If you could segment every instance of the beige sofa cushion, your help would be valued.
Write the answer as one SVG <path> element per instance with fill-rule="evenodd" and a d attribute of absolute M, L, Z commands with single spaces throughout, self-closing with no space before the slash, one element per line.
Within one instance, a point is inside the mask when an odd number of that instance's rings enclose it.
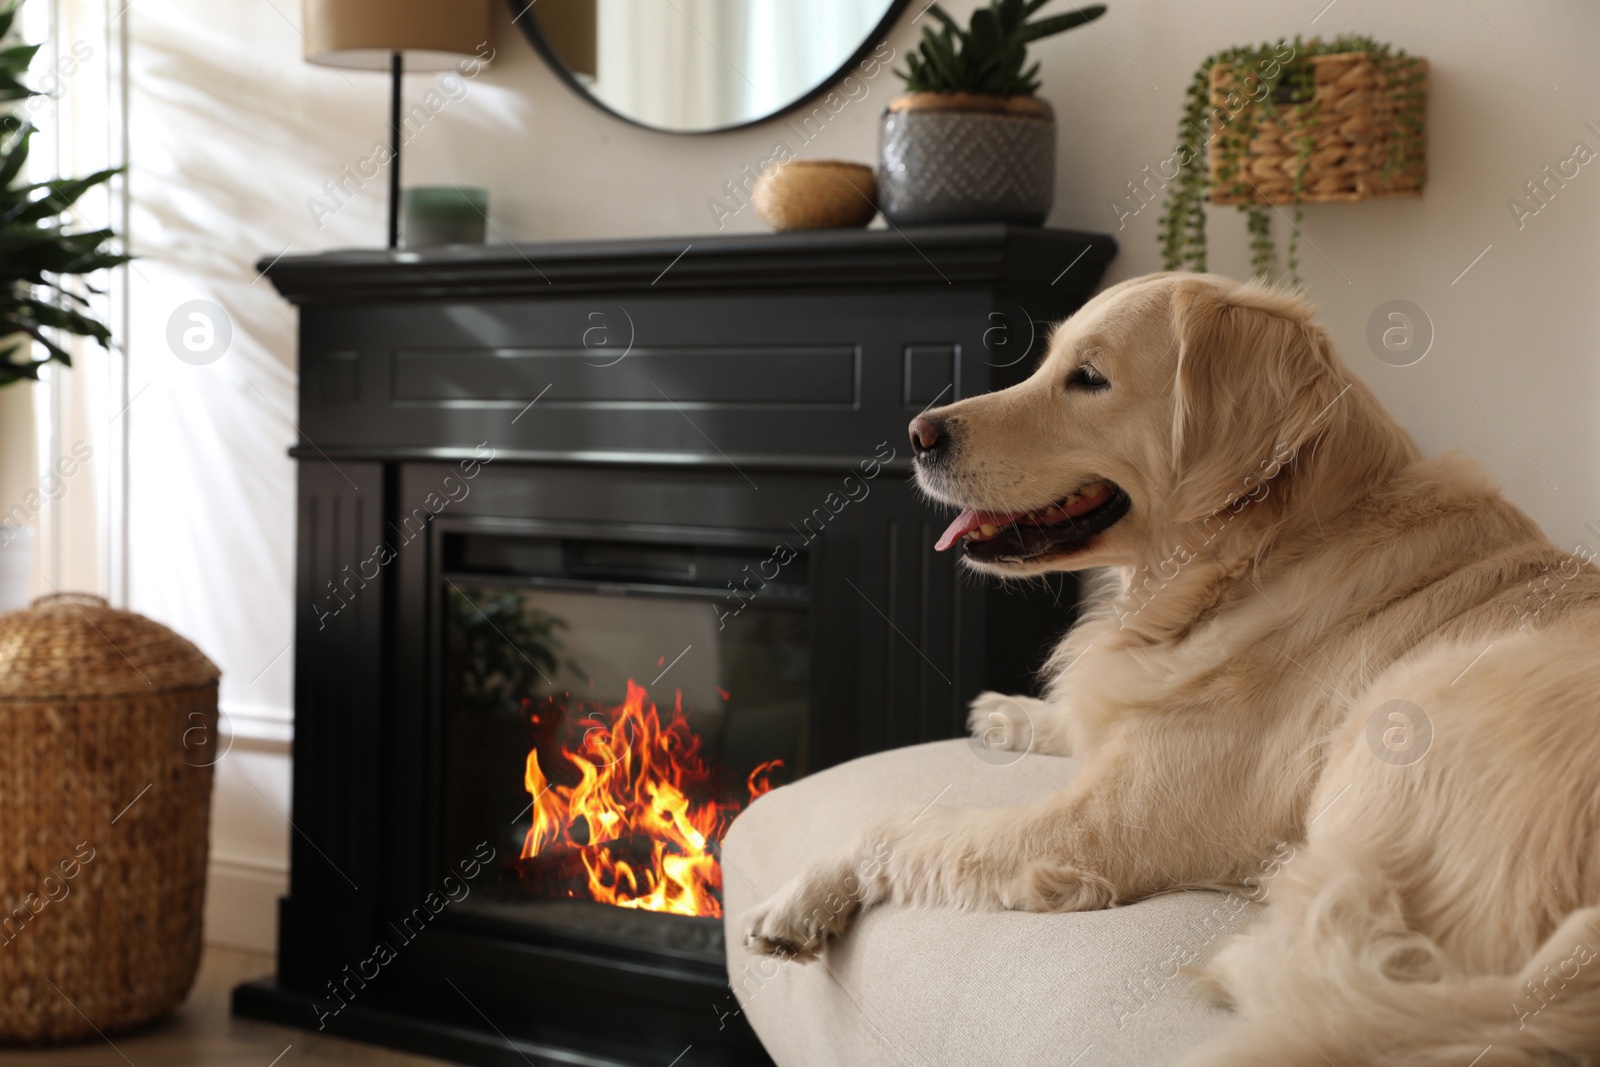
<path fill-rule="evenodd" d="M 1040 801 L 1068 782 L 1079 766 L 1074 760 L 1032 754 L 1002 767 L 961 740 L 909 747 L 856 760 L 800 780 L 757 800 L 734 824 L 723 847 L 729 974 L 746 1016 L 779 1067 L 839 1067 L 859 1064 L 1138 1067 L 1166 1064 L 1227 1024 L 1228 1013 L 1203 1004 L 1178 968 L 1183 961 L 1206 958 L 1225 935 L 1244 926 L 1255 907 L 1237 896 L 1206 892 L 1179 892 L 1118 909 L 1074 914 L 988 913 L 891 907 L 874 908 L 819 962 L 805 965 L 749 956 L 743 946 L 740 917 L 810 862 L 833 852 L 884 813 L 936 803 L 954 807 L 1006 806 Z"/>

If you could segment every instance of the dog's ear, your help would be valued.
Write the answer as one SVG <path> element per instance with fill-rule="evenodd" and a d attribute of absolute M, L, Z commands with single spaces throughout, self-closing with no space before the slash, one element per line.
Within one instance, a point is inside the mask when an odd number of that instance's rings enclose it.
<path fill-rule="evenodd" d="M 1325 331 L 1313 322 L 1310 309 L 1299 298 L 1251 283 L 1229 292 L 1202 278 L 1179 282 L 1172 295 L 1172 323 L 1178 348 L 1173 429 L 1174 484 L 1173 515 L 1179 522 L 1204 519 L 1244 496 L 1259 496 L 1270 479 L 1329 424 L 1330 410 L 1344 387 Z"/>

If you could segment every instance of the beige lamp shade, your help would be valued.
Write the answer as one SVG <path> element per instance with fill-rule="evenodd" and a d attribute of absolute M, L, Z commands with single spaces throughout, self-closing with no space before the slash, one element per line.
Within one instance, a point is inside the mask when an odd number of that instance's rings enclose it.
<path fill-rule="evenodd" d="M 488 0 L 303 0 L 302 11 L 306 61 L 343 68 L 389 70 L 393 53 L 403 52 L 407 70 L 439 70 L 454 66 L 463 55 L 474 55 L 489 38 Z"/>

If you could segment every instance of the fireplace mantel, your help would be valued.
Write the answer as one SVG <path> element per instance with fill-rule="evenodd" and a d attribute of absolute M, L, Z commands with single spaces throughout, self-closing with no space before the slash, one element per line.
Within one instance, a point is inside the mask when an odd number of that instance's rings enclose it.
<path fill-rule="evenodd" d="M 989 223 L 899 230 L 813 230 L 773 234 L 463 246 L 418 251 L 346 250 L 284 258 L 260 265 L 284 297 L 299 305 L 606 293 L 718 290 L 795 292 L 799 290 L 884 289 L 938 285 L 1005 289 L 1012 294 L 1083 298 L 1096 284 L 1116 250 L 1115 240 L 1106 235 Z"/>
<path fill-rule="evenodd" d="M 886 748 L 961 734 L 967 701 L 983 688 L 1027 689 L 1049 645 L 1073 620 L 1075 586 L 1008 591 L 978 584 L 932 547 L 944 522 L 913 490 L 905 425 L 923 409 L 1023 379 L 1046 346 L 1050 327 L 1089 298 L 1117 247 L 1107 235 L 996 226 L 492 246 L 409 252 L 343 251 L 265 261 L 261 270 L 300 311 L 294 778 L 290 893 L 281 902 L 277 975 L 236 990 L 237 1013 L 476 1064 L 519 1063 L 741 1065 L 765 1062 L 749 1027 L 728 1015 L 723 964 L 688 938 L 631 945 L 578 928 L 521 925 L 465 903 L 444 903 L 415 938 L 404 921 L 479 858 L 447 845 L 445 750 L 470 760 L 469 744 L 446 723 L 442 619 L 453 582 L 501 582 L 534 547 L 602 545 L 607 559 L 700 557 L 724 569 L 788 544 L 806 560 L 784 574 L 788 596 L 806 612 L 809 704 L 803 703 L 803 774 Z M 699 586 L 667 591 L 697 600 L 701 630 L 765 585 L 745 579 L 718 604 Z M 472 877 L 494 877 L 493 860 Z"/>

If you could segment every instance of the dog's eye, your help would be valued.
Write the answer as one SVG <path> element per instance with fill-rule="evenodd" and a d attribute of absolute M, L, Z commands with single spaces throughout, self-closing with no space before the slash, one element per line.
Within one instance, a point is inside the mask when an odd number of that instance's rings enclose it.
<path fill-rule="evenodd" d="M 1069 389 L 1089 391 L 1097 391 L 1109 388 L 1110 382 L 1092 363 L 1083 363 L 1073 370 L 1067 378 L 1066 384 Z"/>

